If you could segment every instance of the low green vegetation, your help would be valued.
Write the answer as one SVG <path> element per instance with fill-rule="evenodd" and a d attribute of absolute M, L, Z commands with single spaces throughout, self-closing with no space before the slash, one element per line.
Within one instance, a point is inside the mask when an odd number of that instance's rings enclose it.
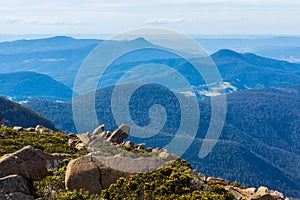
<path fill-rule="evenodd" d="M 80 150 L 77 149 L 73 146 L 68 145 L 68 140 L 72 137 L 62 132 L 53 132 L 55 133 L 47 132 L 40 133 L 38 132 L 18 132 L 13 130 L 12 128 L 0 127 L 0 156 L 1 156 L 7 153 L 12 153 L 28 145 L 30 145 L 35 148 L 40 149 L 48 153 L 61 153 L 78 154 L 83 155 L 87 153 L 86 149 Z"/>
<path fill-rule="evenodd" d="M 190 164 L 181 159 L 177 159 L 166 166 L 156 171 L 145 173 L 136 174 L 128 178 L 120 178 L 117 183 L 113 184 L 107 189 L 102 191 L 101 195 L 90 194 L 85 191 L 78 191 L 65 189 L 64 180 L 66 169 L 66 165 L 59 169 L 49 171 L 49 175 L 45 178 L 43 180 L 34 182 L 34 187 L 36 191 L 37 197 L 42 197 L 46 200 L 50 200 L 54 199 L 61 200 L 98 200 L 102 199 L 113 200 L 118 199 L 123 200 L 136 200 L 140 199 L 149 200 L 171 200 L 175 199 L 182 200 L 194 199 L 207 200 L 233 200 L 234 198 L 231 193 L 226 190 L 223 185 L 220 184 L 199 182 L 195 179 L 196 173 L 191 168 Z"/>
<path fill-rule="evenodd" d="M 234 198 L 231 193 L 226 190 L 221 184 L 206 184 L 201 181 L 196 181 L 196 176 L 188 162 L 178 159 L 177 160 L 164 167 L 152 172 L 136 174 L 128 178 L 120 178 L 117 183 L 113 184 L 107 189 L 102 191 L 101 197 L 108 200 L 119 199 L 155 199 L 159 199 L 163 200 L 168 199 L 213 199 L 230 200 Z"/>

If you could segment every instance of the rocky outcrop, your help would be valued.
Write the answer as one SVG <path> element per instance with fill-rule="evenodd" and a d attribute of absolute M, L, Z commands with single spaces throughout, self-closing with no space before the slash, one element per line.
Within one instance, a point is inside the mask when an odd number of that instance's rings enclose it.
<path fill-rule="evenodd" d="M 121 124 L 114 132 L 106 131 L 104 129 L 104 125 L 101 125 L 94 130 L 92 134 L 88 132 L 86 133 L 80 134 L 76 134 L 77 138 L 73 138 L 69 140 L 69 145 L 74 145 L 78 149 L 85 147 L 92 152 L 94 152 L 100 149 L 106 148 L 107 144 L 106 143 L 103 147 L 103 144 L 108 142 L 112 144 L 117 147 L 123 147 L 130 150 L 130 149 L 145 150 L 146 146 L 147 145 L 143 143 L 135 145 L 133 141 L 123 141 L 129 136 L 130 132 L 130 127 L 124 124 Z M 167 150 L 163 148 L 159 147 L 160 148 L 150 148 L 146 149 L 146 151 L 162 158 L 169 160 L 175 156 L 173 155 L 168 154 Z"/>
<path fill-rule="evenodd" d="M 0 200 L 5 199 L 21 199 L 30 200 L 34 199 L 33 182 L 45 178 L 48 174 L 47 169 L 60 168 L 65 161 L 62 160 L 74 159 L 68 163 L 65 179 L 65 186 L 69 189 L 74 189 L 78 190 L 82 189 L 94 194 L 99 194 L 103 189 L 107 189 L 111 184 L 116 183 L 120 177 L 128 177 L 134 174 L 154 171 L 161 167 L 165 166 L 170 161 L 179 158 L 175 155 L 169 154 L 167 150 L 163 148 L 146 148 L 146 144 L 141 144 L 135 145 L 133 141 L 122 141 L 129 136 L 130 129 L 127 125 L 122 125 L 112 133 L 108 131 L 104 131 L 104 126 L 100 125 L 92 134 L 88 133 L 77 135 L 71 135 L 68 144 L 80 148 L 89 147 L 92 152 L 87 155 L 78 158 L 78 155 L 59 153 L 49 154 L 29 146 L 27 146 L 14 153 L 5 155 L 0 158 Z M 218 184 L 223 186 L 234 195 L 235 199 L 240 200 L 289 200 L 283 194 L 277 191 L 270 190 L 266 187 L 252 188 L 237 187 L 236 183 L 231 183 L 221 178 L 207 177 L 202 175 L 191 168 L 183 172 L 192 175 L 194 181 L 192 186 L 201 191 L 208 185 Z M 46 131 L 51 131 L 40 126 L 28 129 L 41 132 Z M 15 127 L 14 131 L 26 131 L 26 129 L 19 127 Z M 10 134 L 3 131 L 1 135 Z M 58 191 L 50 191 L 54 193 Z"/>
<path fill-rule="evenodd" d="M 267 187 L 261 186 L 259 188 L 251 187 L 250 188 L 233 186 L 234 184 L 228 181 L 221 178 L 207 177 L 204 179 L 206 183 L 213 184 L 219 184 L 224 186 L 226 190 L 230 191 L 237 200 L 289 200 L 289 198 L 285 197 L 282 193 L 273 190 L 269 190 Z"/>
<path fill-rule="evenodd" d="M 45 178 L 48 174 L 47 168 L 56 168 L 60 167 L 62 162 L 62 158 L 44 152 L 40 150 L 35 149 L 31 146 L 27 146 L 14 153 L 5 155 L 0 158 L 0 199 L 35 199 L 30 195 L 33 195 L 32 182 Z"/>
<path fill-rule="evenodd" d="M 54 131 L 41 125 L 37 125 L 35 128 L 31 127 L 25 128 L 21 126 L 13 126 L 13 130 L 18 132 L 22 131 L 31 132 L 51 132 L 53 133 Z"/>
<path fill-rule="evenodd" d="M 113 132 L 107 131 L 104 130 L 104 125 L 101 125 L 94 130 L 92 134 L 88 132 L 83 134 L 78 134 L 77 137 L 80 141 L 83 144 L 78 144 L 78 142 L 75 144 L 78 145 L 78 148 L 82 148 L 84 144 L 84 146 L 91 151 L 95 151 L 95 148 L 97 148 L 97 146 L 105 141 L 116 145 L 120 144 L 124 145 L 126 143 L 122 142 L 127 138 L 130 133 L 130 129 L 128 125 L 122 124 Z M 72 141 L 73 143 L 76 141 Z"/>
<path fill-rule="evenodd" d="M 277 191 L 270 190 L 266 187 L 262 186 L 257 189 L 252 187 L 253 188 L 249 188 L 243 189 L 238 187 L 228 186 L 228 185 L 224 187 L 231 192 L 237 200 L 245 199 L 246 200 L 290 200 L 281 193 Z"/>
<path fill-rule="evenodd" d="M 105 140 L 108 141 L 108 139 L 111 134 L 109 131 L 104 131 L 104 125 L 101 125 L 95 129 L 91 135 L 89 132 L 81 134 L 78 134 L 76 135 L 80 142 L 88 149 L 92 151 L 95 149 L 93 148 L 97 146 L 97 144 L 104 142 Z M 83 145 L 78 145 L 81 146 Z"/>

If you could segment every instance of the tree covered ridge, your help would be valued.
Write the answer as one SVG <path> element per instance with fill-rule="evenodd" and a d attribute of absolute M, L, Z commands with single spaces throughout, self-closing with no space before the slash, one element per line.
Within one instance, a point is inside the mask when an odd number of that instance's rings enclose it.
<path fill-rule="evenodd" d="M 3 124 L 9 126 L 17 126 L 30 127 L 34 127 L 38 125 L 42 125 L 53 130 L 56 130 L 55 126 L 52 121 L 44 117 L 40 114 L 32 110 L 17 103 L 15 103 L 0 96 L 0 114 L 2 117 L 2 121 L 1 119 L 0 124 Z"/>

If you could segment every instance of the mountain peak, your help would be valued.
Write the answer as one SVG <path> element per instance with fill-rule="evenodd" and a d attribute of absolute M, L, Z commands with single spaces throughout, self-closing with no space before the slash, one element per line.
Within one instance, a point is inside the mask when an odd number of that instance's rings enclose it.
<path fill-rule="evenodd" d="M 143 37 L 138 37 L 134 39 L 131 41 L 142 42 L 149 42 Z"/>
<path fill-rule="evenodd" d="M 132 43 L 136 45 L 152 45 L 150 46 L 154 45 L 143 37 L 139 37 L 137 38 L 136 38 L 132 40 L 130 40 L 130 43 Z"/>
<path fill-rule="evenodd" d="M 222 49 L 218 51 L 211 55 L 213 57 L 240 57 L 243 55 L 235 51 L 228 49 Z"/>
<path fill-rule="evenodd" d="M 53 36 L 53 37 L 38 39 L 35 40 L 37 41 L 44 40 L 49 41 L 62 42 L 66 41 L 70 42 L 71 41 L 76 40 L 76 39 L 70 36 Z"/>

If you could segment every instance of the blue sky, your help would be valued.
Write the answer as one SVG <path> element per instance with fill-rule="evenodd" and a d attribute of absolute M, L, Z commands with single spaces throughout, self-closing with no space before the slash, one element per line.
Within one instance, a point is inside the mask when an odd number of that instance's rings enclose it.
<path fill-rule="evenodd" d="M 98 0 L 10 0 L 0 2 L 0 34 L 70 34 L 114 34 L 137 28 L 150 27 L 156 27 L 172 29 L 187 34 L 210 35 L 241 35 L 245 34 L 250 35 L 300 35 L 300 0 L 172 0 L 153 0 L 149 1 L 133 0 L 126 1 L 122 0 L 112 0 L 110 1 Z"/>

